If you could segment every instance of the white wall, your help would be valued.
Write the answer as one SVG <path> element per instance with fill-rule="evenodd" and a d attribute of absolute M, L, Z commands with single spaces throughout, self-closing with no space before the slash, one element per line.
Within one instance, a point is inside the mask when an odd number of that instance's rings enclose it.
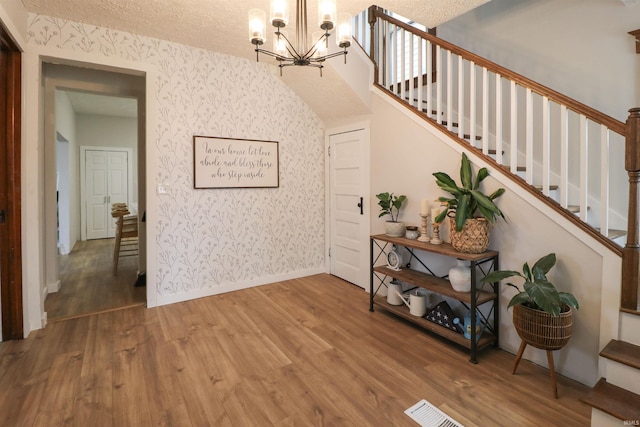
<path fill-rule="evenodd" d="M 77 175 L 78 167 L 76 158 L 78 147 L 76 140 L 76 116 L 70 101 L 68 97 L 64 91 L 56 91 L 55 96 L 56 131 L 60 133 L 68 142 L 68 145 L 66 153 L 68 157 L 61 162 L 68 165 L 68 199 L 59 203 L 67 203 L 66 209 L 70 215 L 65 219 L 61 219 L 60 234 L 61 232 L 60 241 L 65 243 L 65 249 L 66 253 L 70 252 L 79 237 L 78 214 L 78 192 Z M 66 222 L 65 227 L 62 226 L 62 222 Z M 59 165 L 61 159 L 58 159 Z M 58 172 L 61 172 L 58 167 Z"/>
<path fill-rule="evenodd" d="M 133 118 L 86 114 L 78 114 L 76 127 L 77 131 L 78 146 L 106 147 L 112 147 L 131 148 L 133 155 L 131 160 L 133 167 L 133 193 L 130 197 L 133 204 L 137 207 L 138 201 L 138 188 L 137 173 L 138 155 L 137 151 L 138 145 L 138 127 L 137 118 Z M 79 162 L 79 156 L 76 161 Z"/>
<path fill-rule="evenodd" d="M 496 181 L 502 178 L 497 171 L 491 171 L 492 176 L 485 181 L 484 191 L 491 192 L 501 186 L 508 190 L 497 202 L 507 217 L 507 222 L 501 221 L 492 229 L 490 248 L 500 251 L 500 269 L 520 270 L 525 261 L 533 262 L 550 252 L 557 253 L 558 263 L 550 275 L 551 280 L 562 290 L 574 293 L 582 306 L 575 316 L 573 337 L 565 348 L 555 353 L 556 368 L 558 372 L 592 386 L 598 378 L 598 362 L 601 297 L 604 263 L 615 257 L 605 250 L 601 253 L 591 247 L 599 246 L 558 215 L 546 207 L 535 208 L 536 202 L 508 180 Z M 420 200 L 427 198 L 433 200 L 445 193 L 438 189 L 432 173 L 440 171 L 447 172 L 459 182 L 460 147 L 427 124 L 420 122 L 413 113 L 401 111 L 387 101 L 388 96 L 382 94 L 374 100 L 371 121 L 371 218 L 373 235 L 384 231 L 383 221 L 377 218 L 379 210 L 376 204 L 375 194 L 386 191 L 407 195 L 408 200 L 400 216 L 405 222 L 419 225 Z M 520 341 L 513 327 L 511 313 L 506 307 L 514 291 L 502 287 L 500 299 L 500 347 L 514 353 L 518 350 Z M 437 274 L 445 274 L 455 261 L 450 258 L 428 255 L 434 263 Z M 526 349 L 525 358 L 546 366 L 546 353 L 536 349 Z M 481 166 L 472 156 L 475 172 Z"/>
<path fill-rule="evenodd" d="M 529 1 L 493 0 L 473 10 L 438 27 L 438 36 L 528 77 L 622 121 L 626 120 L 630 108 L 640 105 L 640 75 L 638 71 L 639 55 L 635 53 L 635 38 L 627 33 L 640 27 L 640 4 L 626 7 L 618 0 L 543 0 Z"/>

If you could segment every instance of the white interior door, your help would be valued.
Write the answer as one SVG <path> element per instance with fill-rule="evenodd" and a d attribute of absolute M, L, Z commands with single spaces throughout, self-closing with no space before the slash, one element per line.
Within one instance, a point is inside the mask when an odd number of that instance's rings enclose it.
<path fill-rule="evenodd" d="M 107 153 L 103 151 L 86 151 L 85 165 L 86 201 L 87 227 L 87 239 L 108 238 L 108 226 L 106 213 L 107 197 L 108 193 L 107 186 Z"/>
<path fill-rule="evenodd" d="M 330 273 L 364 288 L 368 282 L 369 211 L 368 206 L 369 191 L 368 162 L 369 132 L 367 128 L 358 130 L 329 135 L 330 159 L 330 226 L 331 232 Z"/>
<path fill-rule="evenodd" d="M 128 203 L 128 160 L 127 152 L 115 151 L 107 153 L 107 179 L 108 195 L 107 214 L 110 216 L 111 207 L 113 203 Z M 115 237 L 116 223 L 113 219 L 108 222 L 108 237 Z"/>
<path fill-rule="evenodd" d="M 115 220 L 110 216 L 111 204 L 118 202 L 128 202 L 128 153 L 124 151 L 86 150 L 85 154 L 86 222 L 86 239 L 95 239 L 115 237 Z"/>

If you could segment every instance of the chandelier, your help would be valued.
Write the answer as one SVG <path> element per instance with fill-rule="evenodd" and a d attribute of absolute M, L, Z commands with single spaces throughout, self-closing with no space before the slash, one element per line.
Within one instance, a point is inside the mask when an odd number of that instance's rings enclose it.
<path fill-rule="evenodd" d="M 346 64 L 347 49 L 350 45 L 351 35 L 351 15 L 344 13 L 340 15 L 336 26 L 336 9 L 335 0 L 318 0 L 318 16 L 320 30 L 313 33 L 312 38 L 316 42 L 311 45 L 308 44 L 307 35 L 307 13 L 306 0 L 297 0 L 296 7 L 296 24 L 295 45 L 290 40 L 285 29 L 289 18 L 286 0 L 271 0 L 270 15 L 271 24 L 276 29 L 273 44 L 273 52 L 261 47 L 266 41 L 266 14 L 264 10 L 252 8 L 249 12 L 249 34 L 251 43 L 255 46 L 256 58 L 258 62 L 260 53 L 273 57 L 279 62 L 280 74 L 282 76 L 282 68 L 289 66 L 309 66 L 319 68 L 321 77 L 324 60 L 343 55 Z M 328 40 L 334 27 L 337 26 L 336 44 L 344 50 L 328 54 Z"/>

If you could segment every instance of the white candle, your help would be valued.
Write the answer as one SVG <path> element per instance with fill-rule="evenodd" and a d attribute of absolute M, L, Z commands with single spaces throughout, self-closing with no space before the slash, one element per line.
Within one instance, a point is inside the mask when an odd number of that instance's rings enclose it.
<path fill-rule="evenodd" d="M 436 217 L 441 214 L 441 213 L 443 209 L 442 207 L 435 207 L 431 209 L 431 213 L 432 221 L 435 222 Z"/>
<path fill-rule="evenodd" d="M 420 214 L 424 216 L 427 216 L 429 213 L 429 202 L 427 199 L 423 199 L 421 203 L 421 207 Z"/>

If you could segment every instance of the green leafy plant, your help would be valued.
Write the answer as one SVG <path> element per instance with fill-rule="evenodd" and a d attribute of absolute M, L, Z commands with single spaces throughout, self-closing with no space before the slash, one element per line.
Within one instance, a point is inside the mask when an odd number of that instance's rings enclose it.
<path fill-rule="evenodd" d="M 385 192 L 375 195 L 379 200 L 378 204 L 381 208 L 379 216 L 380 217 L 387 215 L 391 215 L 391 222 L 397 222 L 398 217 L 400 209 L 403 203 L 406 199 L 406 195 L 396 196 L 392 193 Z M 393 213 L 395 208 L 395 214 Z"/>
<path fill-rule="evenodd" d="M 568 306 L 579 310 L 579 305 L 577 300 L 574 295 L 564 292 L 558 292 L 555 286 L 547 279 L 546 275 L 556 262 L 556 258 L 555 253 L 551 253 L 539 259 L 531 269 L 528 263 L 525 262 L 522 273 L 515 271 L 507 270 L 491 272 L 481 280 L 484 283 L 489 283 L 498 282 L 510 277 L 517 276 L 525 279 L 523 290 L 512 283 L 505 283 L 509 286 L 513 287 L 519 291 L 509 302 L 508 308 L 518 304 L 522 304 L 534 309 L 541 310 L 557 317 L 562 312 L 566 311 L 565 307 Z"/>
<path fill-rule="evenodd" d="M 461 186 L 457 185 L 455 181 L 447 174 L 443 172 L 437 172 L 433 174 L 436 178 L 437 185 L 443 190 L 450 193 L 453 197 L 439 197 L 439 201 L 447 204 L 449 210 L 445 210 L 434 220 L 439 223 L 442 222 L 449 211 L 455 212 L 456 226 L 456 231 L 461 231 L 467 219 L 472 218 L 484 217 L 492 223 L 494 223 L 497 216 L 504 218 L 502 211 L 496 205 L 494 200 L 500 196 L 505 192 L 504 188 L 498 189 L 487 197 L 480 189 L 480 183 L 489 176 L 488 170 L 484 167 L 480 169 L 474 180 L 471 163 L 465 153 L 463 153 L 460 171 Z"/>

